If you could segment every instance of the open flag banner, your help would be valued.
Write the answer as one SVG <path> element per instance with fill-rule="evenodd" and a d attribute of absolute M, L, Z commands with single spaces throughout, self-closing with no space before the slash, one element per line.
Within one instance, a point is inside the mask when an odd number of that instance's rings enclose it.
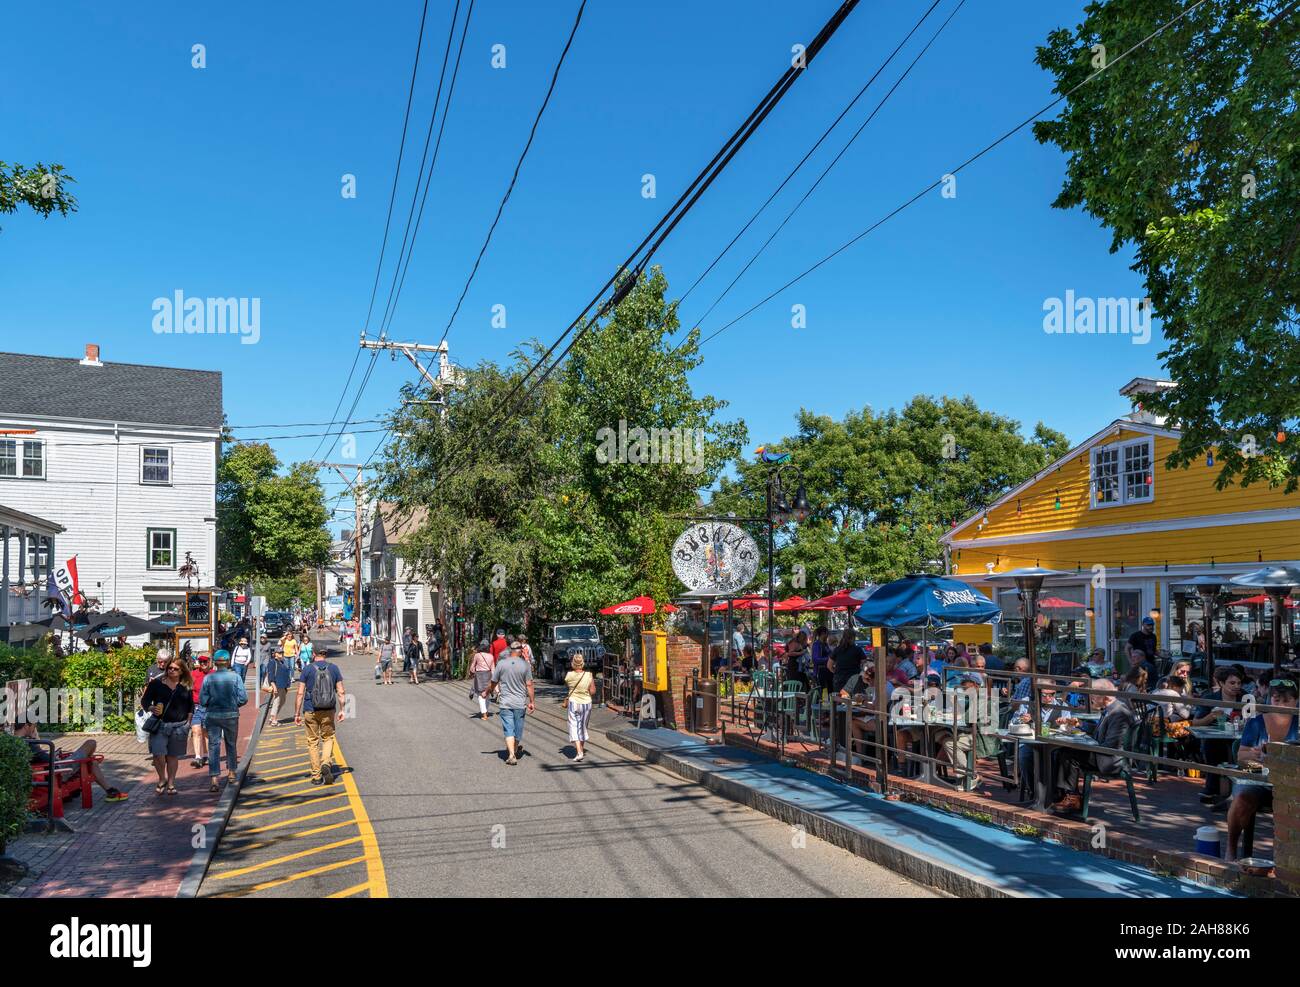
<path fill-rule="evenodd" d="M 54 570 L 51 576 L 52 581 L 58 592 L 65 602 L 65 614 L 71 613 L 71 605 L 80 605 L 83 601 L 79 588 L 76 557 L 74 556 L 65 563 Z"/>
<path fill-rule="evenodd" d="M 53 572 L 51 572 L 48 578 L 46 590 L 48 598 L 59 600 L 61 606 L 60 611 L 63 617 L 68 619 L 72 614 L 72 607 L 68 598 L 63 595 L 57 583 Z"/>

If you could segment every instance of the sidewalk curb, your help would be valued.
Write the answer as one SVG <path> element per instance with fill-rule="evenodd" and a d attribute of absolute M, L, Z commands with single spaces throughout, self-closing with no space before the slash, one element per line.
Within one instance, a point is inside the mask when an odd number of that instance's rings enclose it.
<path fill-rule="evenodd" d="M 606 732 L 606 739 L 628 751 L 691 782 L 701 785 L 715 794 L 791 825 L 801 825 L 807 833 L 888 869 L 908 879 L 958 897 L 969 898 L 1020 898 L 1028 896 L 1009 891 L 964 870 L 946 866 L 880 836 L 849 827 L 785 799 L 765 794 L 724 777 L 720 773 L 702 769 L 674 755 L 639 741 L 633 729 Z"/>
<path fill-rule="evenodd" d="M 257 695 L 261 713 L 255 714 L 254 728 L 245 754 L 239 765 L 235 783 L 226 786 L 204 827 L 208 835 L 203 846 L 196 850 L 176 895 L 178 899 L 196 898 L 201 884 L 226 828 L 255 753 L 263 727 L 269 715 L 270 703 L 261 704 L 260 688 Z"/>

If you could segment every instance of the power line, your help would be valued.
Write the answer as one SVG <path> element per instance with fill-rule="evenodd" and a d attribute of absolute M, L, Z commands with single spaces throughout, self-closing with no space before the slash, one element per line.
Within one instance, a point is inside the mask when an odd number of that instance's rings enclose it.
<path fill-rule="evenodd" d="M 583 325 L 571 342 L 532 387 L 524 395 L 525 399 L 541 385 L 594 324 L 621 301 L 630 291 L 659 247 L 726 167 L 807 68 L 857 5 L 858 0 L 845 0 L 805 49 L 802 63 L 792 63 L 658 222 L 563 333 L 514 385 L 504 399 L 489 412 L 485 431 L 491 429 L 489 441 L 501 433 L 500 427 L 493 429 L 498 412 L 509 404 L 522 387 L 576 328 Z M 586 315 L 621 275 L 623 279 L 615 291 L 590 319 Z M 457 457 L 455 452 L 444 460 L 443 466 L 448 468 Z"/>
<path fill-rule="evenodd" d="M 679 305 L 686 300 L 779 194 L 856 104 L 907 42 L 942 1 L 935 0 L 918 21 L 840 112 L 834 120 L 764 202 L 696 279 L 679 299 Z"/>
<path fill-rule="evenodd" d="M 1140 41 L 1106 63 L 1081 81 L 990 143 L 885 215 L 736 317 L 700 341 L 700 347 L 745 318 L 889 221 L 944 183 L 948 176 L 954 176 L 984 156 L 1068 98 L 1081 88 L 1180 21 L 1207 0 L 1196 0 L 1178 15 L 1156 29 Z"/>
<path fill-rule="evenodd" d="M 513 174 L 468 277 L 438 344 L 445 341 L 477 272 L 517 181 L 523 164 L 533 143 L 539 125 L 555 89 L 560 71 L 580 25 L 587 0 L 581 0 L 572 28 L 555 66 L 548 89 L 535 117 L 526 142 L 516 163 Z"/>
<path fill-rule="evenodd" d="M 803 195 L 696 322 L 697 325 L 707 319 L 790 221 L 802 206 L 812 195 L 857 139 L 885 105 L 964 5 L 965 0 L 960 0 L 947 17 L 898 78 Z M 924 16 L 909 33 L 908 38 L 921 26 Z M 907 41 L 906 37 L 899 47 Z"/>
<path fill-rule="evenodd" d="M 363 327 L 363 335 L 368 330 L 382 270 L 403 157 L 421 52 L 423 35 L 427 17 L 428 0 L 424 0 L 411 76 L 408 88 L 408 94 L 390 198 L 372 290 Z M 347 394 L 359 361 L 360 353 L 358 349 L 331 417 L 335 420 Z M 324 435 L 310 458 L 317 458 L 324 443 Z"/>

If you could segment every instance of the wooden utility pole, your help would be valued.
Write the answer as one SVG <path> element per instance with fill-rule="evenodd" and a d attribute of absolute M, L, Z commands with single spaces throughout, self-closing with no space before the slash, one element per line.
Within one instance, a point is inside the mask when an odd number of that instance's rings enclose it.
<path fill-rule="evenodd" d="M 311 464 L 318 467 L 326 467 L 334 469 L 351 488 L 354 495 L 355 515 L 355 527 L 353 537 L 354 563 L 353 610 L 353 619 L 360 620 L 361 600 L 362 515 L 364 490 L 361 475 L 362 469 L 376 469 L 376 466 L 363 466 L 355 464 L 323 462 L 318 461 Z M 343 470 L 355 470 L 355 475 L 351 480 Z"/>

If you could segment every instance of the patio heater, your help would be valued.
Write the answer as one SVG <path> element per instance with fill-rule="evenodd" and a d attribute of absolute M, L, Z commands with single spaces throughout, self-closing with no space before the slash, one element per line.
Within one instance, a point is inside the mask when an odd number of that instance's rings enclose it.
<path fill-rule="evenodd" d="M 1064 572 L 1037 567 L 1023 567 L 1011 571 L 992 575 L 989 581 L 1013 581 L 1019 591 L 1025 638 L 1025 648 L 1031 676 L 1037 675 L 1036 642 L 1036 622 L 1039 594 L 1046 578 L 1054 576 L 1067 576 Z M 1046 810 L 1051 789 L 1049 774 L 1051 761 L 1050 757 L 1043 756 L 1036 759 L 1038 769 L 1035 785 L 1036 806 L 1041 810 Z M 1031 679 L 1031 691 L 1032 703 L 1031 722 L 1035 739 L 1039 736 L 1042 723 L 1040 693 L 1035 679 Z"/>
<path fill-rule="evenodd" d="M 767 521 L 767 568 L 768 572 L 767 607 L 768 640 L 767 645 L 769 668 L 774 658 L 774 605 L 775 585 L 774 562 L 774 542 L 775 528 L 792 520 L 799 523 L 805 520 L 811 513 L 801 472 L 791 463 L 782 463 L 774 466 L 767 475 L 765 495 L 765 514 Z M 787 470 L 792 470 L 799 476 L 793 505 L 788 502 L 781 481 L 781 474 Z"/>
<path fill-rule="evenodd" d="M 1201 600 L 1205 640 L 1206 673 L 1209 685 L 1213 689 L 1214 677 L 1214 662 L 1212 628 L 1217 599 L 1222 592 L 1222 581 L 1218 576 L 1202 575 L 1188 580 L 1180 584 L 1194 589 Z"/>
<path fill-rule="evenodd" d="M 1231 580 L 1232 584 L 1266 592 L 1270 598 L 1273 609 L 1272 643 L 1273 657 L 1273 673 L 1275 677 L 1280 673 L 1282 654 L 1282 626 L 1286 605 L 1286 599 L 1293 594 L 1300 585 L 1300 566 L 1272 566 L 1236 577 Z"/>

